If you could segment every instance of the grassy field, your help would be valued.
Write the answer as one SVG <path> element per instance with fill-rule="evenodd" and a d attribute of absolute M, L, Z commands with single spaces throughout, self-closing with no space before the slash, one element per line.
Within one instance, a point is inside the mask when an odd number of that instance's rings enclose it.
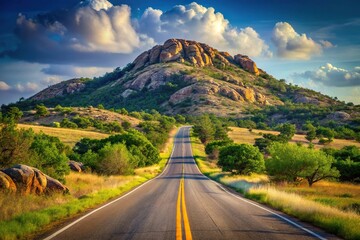
<path fill-rule="evenodd" d="M 31 195 L 25 196 L 15 195 L 16 201 L 14 201 L 14 195 L 2 195 L 0 199 L 0 239 L 31 239 L 37 237 L 33 234 L 40 234 L 54 226 L 89 209 L 93 208 L 118 196 L 128 191 L 154 177 L 163 169 L 171 153 L 173 144 L 173 137 L 178 129 L 173 129 L 170 133 L 169 139 L 161 153 L 161 161 L 157 164 L 147 167 L 135 169 L 135 175 L 123 176 L 100 176 L 95 174 L 85 173 L 70 173 L 66 178 L 66 185 L 70 191 L 69 195 L 56 194 L 47 196 L 43 196 Z"/>
<path fill-rule="evenodd" d="M 308 187 L 306 184 L 298 186 L 286 185 L 276 185 L 270 184 L 268 177 L 265 175 L 254 174 L 250 176 L 233 175 L 227 172 L 223 172 L 217 166 L 215 160 L 209 161 L 206 157 L 204 147 L 196 137 L 191 138 L 192 147 L 196 162 L 203 173 L 213 179 L 236 190 L 241 193 L 246 197 L 268 205 L 302 220 L 313 224 L 346 239 L 360 239 L 360 230 L 359 226 L 360 218 L 360 214 L 359 210 L 360 204 L 360 185 L 322 181 L 314 184 L 313 187 Z M 250 138 L 243 141 L 250 141 Z"/>
<path fill-rule="evenodd" d="M 245 143 L 254 144 L 256 138 L 261 138 L 261 133 L 265 134 L 266 133 L 275 134 L 279 134 L 279 132 L 273 131 L 263 130 L 259 130 L 253 129 L 251 133 L 247 128 L 230 127 L 231 132 L 230 130 L 228 133 L 229 137 L 237 143 Z M 318 140 L 313 141 L 314 145 L 315 148 L 320 149 L 318 148 L 329 147 L 339 149 L 345 146 L 352 145 L 356 145 L 354 146 L 360 147 L 360 142 L 357 142 L 353 140 L 335 139 L 334 140 L 334 141 L 329 144 L 325 145 L 322 145 L 318 144 Z M 294 143 L 299 142 L 305 144 L 306 146 L 309 142 L 305 139 L 305 135 L 295 134 L 291 141 L 289 142 Z"/>
<path fill-rule="evenodd" d="M 60 128 L 49 127 L 33 125 L 22 124 L 18 124 L 18 128 L 23 128 L 27 129 L 32 128 L 36 134 L 37 133 L 42 132 L 49 135 L 57 137 L 64 143 L 72 147 L 82 138 L 86 138 L 99 139 L 105 138 L 109 136 L 109 134 L 102 133 L 91 131 L 74 129 Z"/>

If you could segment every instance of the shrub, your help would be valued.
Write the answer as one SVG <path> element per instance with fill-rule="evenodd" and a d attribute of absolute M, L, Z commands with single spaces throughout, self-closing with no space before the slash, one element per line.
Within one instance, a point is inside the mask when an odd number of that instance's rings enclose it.
<path fill-rule="evenodd" d="M 50 113 L 49 112 L 46 107 L 42 104 L 38 105 L 37 104 L 35 108 L 36 112 L 36 116 L 40 117 L 45 116 L 46 116 Z"/>
<path fill-rule="evenodd" d="M 64 128 L 70 128 L 74 129 L 78 128 L 77 124 L 71 121 L 67 118 L 65 118 L 60 122 L 60 126 Z"/>
<path fill-rule="evenodd" d="M 223 171 L 230 171 L 234 172 L 238 174 L 243 174 L 247 175 L 253 173 L 259 173 L 265 170 L 265 166 L 264 159 L 258 148 L 248 144 L 233 144 L 235 145 L 226 146 L 220 149 L 219 158 L 218 164 L 222 167 Z"/>
<path fill-rule="evenodd" d="M 125 145 L 120 143 L 111 145 L 112 144 L 108 143 L 99 151 L 99 159 L 98 170 L 99 172 L 107 175 L 122 174 L 129 174 L 133 173 L 133 164 L 131 156 L 128 151 Z"/>
<path fill-rule="evenodd" d="M 121 126 L 125 129 L 123 130 L 127 130 L 130 129 L 131 125 L 131 123 L 127 121 L 123 121 L 121 124 Z"/>

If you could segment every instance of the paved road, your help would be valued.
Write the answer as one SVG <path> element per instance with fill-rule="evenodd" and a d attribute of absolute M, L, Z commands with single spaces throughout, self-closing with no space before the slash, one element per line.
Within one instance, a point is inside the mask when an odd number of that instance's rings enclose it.
<path fill-rule="evenodd" d="M 68 240 L 91 239 L 202 239 L 210 240 L 215 239 L 319 239 L 320 236 L 333 238 L 325 233 L 312 230 L 311 234 L 302 228 L 288 222 L 288 217 L 283 219 L 266 208 L 232 194 L 200 173 L 193 159 L 189 136 L 189 127 L 182 127 L 176 135 L 173 153 L 168 165 L 160 176 L 95 212 L 91 213 L 54 233 L 50 233 L 46 239 L 64 239 Z"/>

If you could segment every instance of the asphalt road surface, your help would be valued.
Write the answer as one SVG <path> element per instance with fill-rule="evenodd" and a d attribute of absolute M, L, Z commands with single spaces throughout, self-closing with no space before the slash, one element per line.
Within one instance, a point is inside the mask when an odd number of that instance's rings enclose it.
<path fill-rule="evenodd" d="M 176 136 L 172 156 L 163 173 L 156 178 L 147 182 L 138 188 L 100 208 L 87 214 L 62 228 L 49 233 L 45 239 L 64 239 L 68 240 L 93 239 L 202 239 L 208 240 L 218 239 L 334 239 L 334 237 L 290 218 L 285 215 L 243 198 L 225 189 L 220 185 L 209 179 L 200 173 L 193 159 L 189 136 L 189 127 L 181 127 Z"/>

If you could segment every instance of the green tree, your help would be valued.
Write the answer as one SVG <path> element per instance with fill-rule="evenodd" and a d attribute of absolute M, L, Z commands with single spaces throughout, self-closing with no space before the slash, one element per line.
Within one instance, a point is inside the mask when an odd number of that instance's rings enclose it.
<path fill-rule="evenodd" d="M 214 138 L 215 130 L 209 115 L 202 115 L 198 120 L 196 124 L 194 125 L 193 130 L 196 136 L 198 136 L 201 142 L 205 144 L 210 141 L 215 139 Z"/>
<path fill-rule="evenodd" d="M 31 158 L 31 154 L 29 150 L 35 135 L 32 129 L 24 130 L 26 129 L 22 129 L 16 130 L 16 124 L 13 122 L 11 123 L 2 124 L 0 132 L 0 167 L 3 168 L 10 167 L 15 164 L 23 163 L 24 164 L 28 164 Z"/>
<path fill-rule="evenodd" d="M 14 121 L 16 122 L 20 120 L 23 115 L 23 112 L 17 107 L 11 107 L 4 113 L 2 121 L 7 122 Z"/>
<path fill-rule="evenodd" d="M 217 159 L 219 156 L 219 152 L 220 148 L 234 143 L 233 142 L 232 140 L 218 140 L 216 141 L 212 141 L 210 142 L 206 145 L 205 150 L 206 154 L 208 154 L 210 158 L 215 159 Z"/>
<path fill-rule="evenodd" d="M 280 134 L 278 136 L 280 141 L 285 142 L 287 142 L 291 140 L 294 135 L 296 131 L 296 128 L 294 124 L 284 123 L 286 124 L 282 124 L 278 129 L 280 132 Z"/>
<path fill-rule="evenodd" d="M 35 108 L 36 112 L 36 116 L 41 117 L 49 115 L 49 112 L 47 108 L 42 104 L 38 105 L 37 104 Z"/>
<path fill-rule="evenodd" d="M 56 137 L 46 135 L 42 133 L 35 136 L 34 140 L 31 145 L 30 149 L 34 154 L 33 159 L 31 165 L 41 170 L 52 177 L 57 179 L 60 181 L 65 182 L 65 177 L 70 171 L 68 164 L 69 158 L 65 155 L 70 149 L 65 145 Z"/>
<path fill-rule="evenodd" d="M 229 171 L 234 172 L 238 174 L 243 174 L 247 175 L 253 173 L 259 173 L 265 170 L 265 166 L 264 159 L 258 148 L 248 144 L 235 144 L 220 148 L 219 159 L 218 164 L 222 167 L 223 171 Z"/>
<path fill-rule="evenodd" d="M 335 135 L 335 134 L 334 130 L 330 129 L 331 128 L 324 127 L 320 126 L 322 127 L 318 127 L 316 131 L 316 134 L 318 138 L 324 138 L 324 137 L 328 139 L 328 140 L 330 143 L 333 139 Z"/>
<path fill-rule="evenodd" d="M 306 179 L 310 187 L 316 182 L 325 179 L 338 177 L 339 173 L 337 169 L 332 167 L 334 160 L 332 157 L 321 151 L 307 148 L 302 146 L 298 146 L 293 144 L 284 144 L 275 142 L 268 148 L 271 156 L 266 162 L 266 168 L 269 174 L 279 180 L 286 180 L 292 182 L 302 181 L 302 179 Z"/>
<path fill-rule="evenodd" d="M 305 125 L 304 123 L 303 129 L 307 131 L 306 136 L 305 138 L 311 143 L 315 138 L 316 140 L 316 127 L 314 126 L 310 123 L 306 123 Z"/>
<path fill-rule="evenodd" d="M 98 104 L 97 107 L 99 109 L 103 109 L 101 110 L 105 109 L 103 105 L 104 104 Z"/>

